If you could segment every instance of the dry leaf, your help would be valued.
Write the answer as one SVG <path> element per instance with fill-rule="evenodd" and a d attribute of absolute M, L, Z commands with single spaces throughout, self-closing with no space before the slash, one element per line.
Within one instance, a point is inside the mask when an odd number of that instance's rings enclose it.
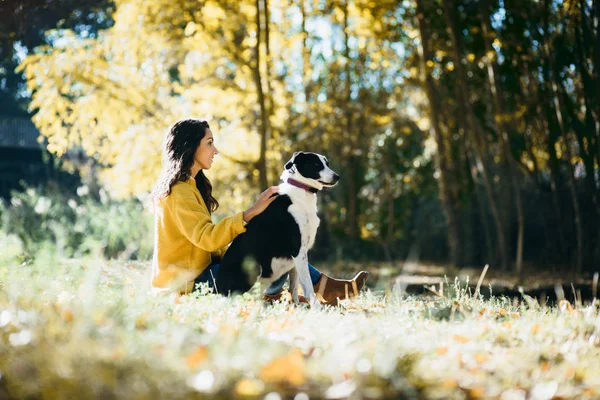
<path fill-rule="evenodd" d="M 438 355 L 442 355 L 448 353 L 449 348 L 447 346 L 437 347 L 436 351 Z"/>
<path fill-rule="evenodd" d="M 260 395 L 264 389 L 264 385 L 260 380 L 244 378 L 236 383 L 234 391 L 239 396 L 255 397 Z"/>
<path fill-rule="evenodd" d="M 292 385 L 301 385 L 306 382 L 305 362 L 302 353 L 299 349 L 293 349 L 287 354 L 272 361 L 263 367 L 259 375 L 261 380 L 267 383 L 281 383 L 286 382 Z"/>
<path fill-rule="evenodd" d="M 484 398 L 485 394 L 485 392 L 484 388 L 480 387 L 473 387 L 469 389 L 469 394 L 470 398 L 474 398 L 475 399 L 480 398 Z"/>
<path fill-rule="evenodd" d="M 204 346 L 200 346 L 194 351 L 186 356 L 185 361 L 188 368 L 193 369 L 197 368 L 201 363 L 207 359 L 208 355 L 208 349 Z"/>
<path fill-rule="evenodd" d="M 70 323 L 73 321 L 73 312 L 71 311 L 72 310 L 66 309 L 62 311 L 62 317 L 65 322 Z"/>
<path fill-rule="evenodd" d="M 147 318 L 149 314 L 150 313 L 146 313 L 137 317 L 135 323 L 136 328 L 140 329 L 144 329 L 147 328 Z"/>
<path fill-rule="evenodd" d="M 531 333 L 534 334 L 538 333 L 540 329 L 540 325 L 536 323 L 536 324 L 531 327 Z"/>
<path fill-rule="evenodd" d="M 448 378 L 443 381 L 441 387 L 447 389 L 453 389 L 457 387 L 457 381 L 453 379 Z"/>
<path fill-rule="evenodd" d="M 464 336 L 460 335 L 454 335 L 453 337 L 454 341 L 461 343 L 466 343 L 470 341 L 470 339 Z"/>
<path fill-rule="evenodd" d="M 481 353 L 476 353 L 474 357 L 476 362 L 481 364 L 487 361 L 488 361 L 488 357 L 485 354 Z"/>
<path fill-rule="evenodd" d="M 550 363 L 548 361 L 544 361 L 541 365 L 541 368 L 542 372 L 547 372 L 550 368 Z"/>

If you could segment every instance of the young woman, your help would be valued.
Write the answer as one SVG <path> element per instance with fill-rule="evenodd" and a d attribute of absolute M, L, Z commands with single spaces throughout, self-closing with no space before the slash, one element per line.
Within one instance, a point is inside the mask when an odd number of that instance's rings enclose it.
<path fill-rule="evenodd" d="M 207 283 L 213 288 L 219 259 L 225 254 L 227 245 L 238 235 L 245 232 L 245 225 L 254 217 L 264 211 L 275 198 L 270 196 L 278 192 L 278 186 L 273 186 L 264 191 L 253 205 L 246 210 L 225 218 L 215 225 L 210 216 L 220 205 L 212 194 L 212 186 L 203 171 L 210 169 L 218 151 L 214 144 L 214 137 L 206 120 L 184 119 L 172 125 L 167 135 L 163 158 L 163 171 L 151 195 L 155 213 L 155 231 L 152 285 L 154 291 L 188 293 L 196 289 L 196 283 Z M 355 297 L 367 281 L 368 272 L 362 270 L 352 280 L 339 280 L 328 277 L 309 265 L 313 285 L 316 293 L 320 294 L 328 304 L 336 304 L 336 298 Z M 276 299 L 280 296 L 287 274 L 267 288 L 265 295 L 266 299 Z"/>

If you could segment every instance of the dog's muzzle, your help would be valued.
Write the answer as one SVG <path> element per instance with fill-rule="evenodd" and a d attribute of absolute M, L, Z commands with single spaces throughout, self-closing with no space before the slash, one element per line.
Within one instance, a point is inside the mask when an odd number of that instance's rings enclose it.
<path fill-rule="evenodd" d="M 340 179 L 340 176 L 336 173 L 334 173 L 332 177 L 332 178 L 331 182 L 326 182 L 319 180 L 320 183 L 324 185 L 331 186 L 333 186 L 337 184 Z"/>

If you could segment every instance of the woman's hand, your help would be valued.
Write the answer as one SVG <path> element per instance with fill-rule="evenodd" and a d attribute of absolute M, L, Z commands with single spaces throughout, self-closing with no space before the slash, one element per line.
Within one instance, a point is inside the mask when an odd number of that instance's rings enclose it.
<path fill-rule="evenodd" d="M 275 195 L 279 190 L 279 186 L 271 186 L 260 195 L 258 199 L 250 208 L 243 212 L 243 218 L 245 222 L 249 222 L 253 218 L 263 212 L 268 206 L 272 202 L 278 197 Z"/>

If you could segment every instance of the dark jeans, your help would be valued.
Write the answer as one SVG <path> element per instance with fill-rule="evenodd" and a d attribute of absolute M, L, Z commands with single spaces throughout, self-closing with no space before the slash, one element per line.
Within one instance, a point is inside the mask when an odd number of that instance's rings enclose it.
<path fill-rule="evenodd" d="M 196 285 L 199 283 L 208 283 L 209 287 L 213 289 L 215 285 L 214 280 L 217 274 L 220 264 L 210 264 L 194 281 L 194 290 L 196 290 Z M 272 295 L 279 293 L 282 289 L 284 284 L 290 274 L 286 273 L 271 284 L 265 291 L 267 294 Z M 321 272 L 320 272 L 310 264 L 308 264 L 309 268 L 309 271 L 312 283 L 314 285 L 320 280 L 321 276 Z"/>

